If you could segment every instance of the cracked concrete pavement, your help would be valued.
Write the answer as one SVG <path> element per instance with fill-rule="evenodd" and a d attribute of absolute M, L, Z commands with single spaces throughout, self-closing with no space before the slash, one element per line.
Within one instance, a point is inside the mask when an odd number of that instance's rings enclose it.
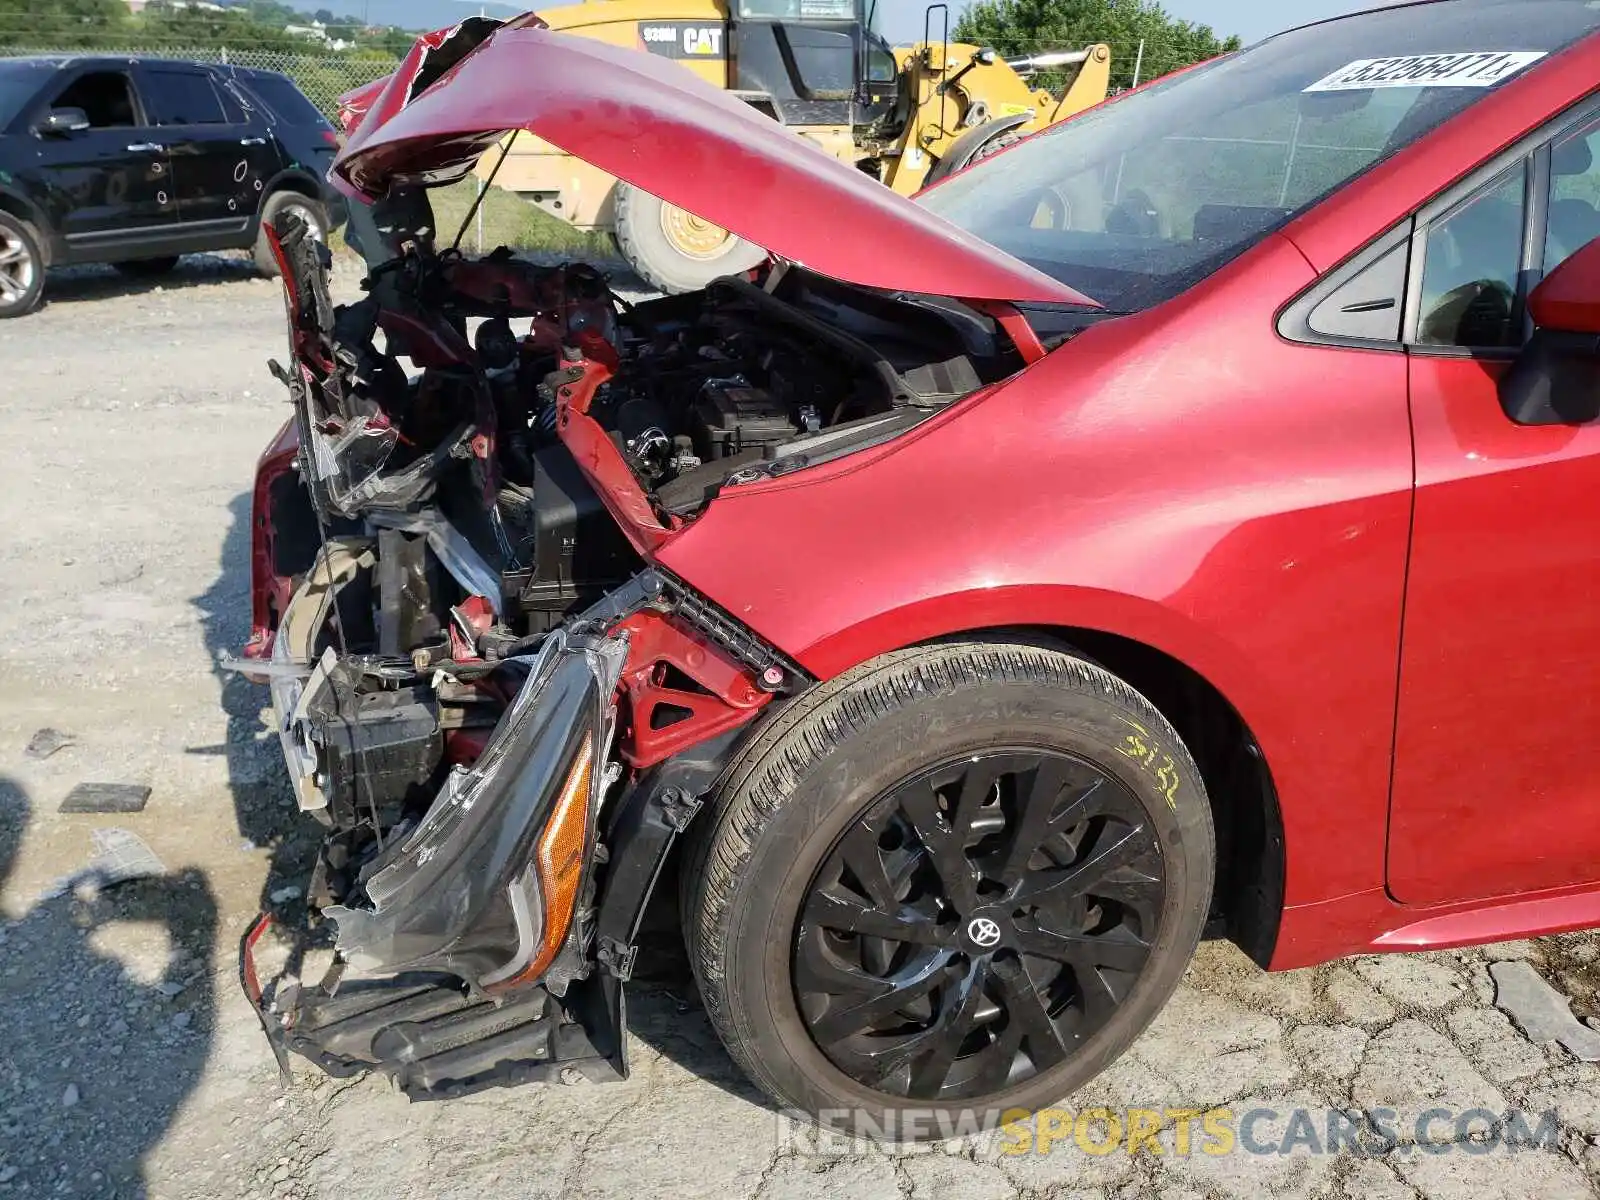
<path fill-rule="evenodd" d="M 1260 1110 L 1252 1140 L 1276 1149 L 1291 1136 L 1294 1110 L 1393 1110 L 1401 1144 L 1382 1156 L 1312 1154 L 1303 1139 L 1286 1153 L 1180 1154 L 1180 1122 L 1166 1117 L 1141 1154 L 1089 1154 L 1067 1135 L 1043 1155 L 998 1136 L 906 1151 L 850 1146 L 785 1122 L 733 1068 L 707 1024 L 669 941 L 631 1000 L 633 1078 L 623 1084 L 530 1086 L 442 1104 L 410 1104 L 379 1079 L 329 1080 L 300 1062 L 287 1089 L 233 978 L 236 937 L 263 899 L 297 877 L 314 833 L 296 821 L 262 712 L 264 691 L 213 671 L 214 656 L 243 642 L 247 601 L 248 490 L 254 458 L 288 412 L 263 363 L 283 346 L 278 292 L 234 263 L 205 258 L 184 265 L 162 289 L 139 289 L 98 270 L 64 277 L 41 314 L 0 326 L 6 389 L 0 431 L 7 453 L 0 538 L 0 1157 L 0 1197 L 68 1194 L 176 1197 L 598 1196 L 625 1193 L 773 1200 L 810 1196 L 990 1198 L 1033 1196 L 1192 1199 L 1234 1197 L 1584 1197 L 1600 1177 L 1600 1072 L 1554 1043 L 1534 1044 L 1495 1006 L 1489 963 L 1522 958 L 1565 991 L 1579 1017 L 1596 1015 L 1600 937 L 1584 934 L 1470 951 L 1358 960 L 1274 977 L 1260 973 L 1228 944 L 1205 944 L 1173 1003 L 1130 1053 L 1066 1107 Z M 85 865 L 94 827 L 134 830 L 166 863 L 168 875 L 96 895 L 38 900 L 51 882 Z M 1446 1144 L 1413 1145 L 1416 1116 L 1434 1109 L 1554 1113 L 1553 1145 L 1528 1151 L 1459 1143 L 1448 1120 L 1429 1127 Z M 58 814 L 59 801 L 77 782 L 143 782 L 154 789 L 144 813 L 114 817 Z M 40 727 L 65 730 L 76 740 L 43 760 L 23 752 Z"/>

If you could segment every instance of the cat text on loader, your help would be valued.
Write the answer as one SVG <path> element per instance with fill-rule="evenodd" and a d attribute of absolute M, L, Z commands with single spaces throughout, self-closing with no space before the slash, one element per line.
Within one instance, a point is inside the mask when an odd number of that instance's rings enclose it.
<path fill-rule="evenodd" d="M 1110 49 L 1105 45 L 1007 60 L 990 49 L 928 36 L 940 4 L 929 9 L 922 43 L 894 49 L 874 31 L 864 0 L 587 0 L 539 12 L 551 28 L 673 59 L 702 78 L 737 95 L 795 132 L 906 195 L 1002 146 L 1099 103 L 1109 91 Z M 699 289 L 715 277 L 745 270 L 765 257 L 763 251 L 724 229 L 663 202 L 525 132 L 517 135 L 493 182 L 582 229 L 611 232 L 623 256 L 645 280 L 670 293 Z M 1058 94 L 1030 85 L 1033 76 L 1046 71 L 1068 79 Z M 494 150 L 478 165 L 486 178 L 501 156 Z"/>

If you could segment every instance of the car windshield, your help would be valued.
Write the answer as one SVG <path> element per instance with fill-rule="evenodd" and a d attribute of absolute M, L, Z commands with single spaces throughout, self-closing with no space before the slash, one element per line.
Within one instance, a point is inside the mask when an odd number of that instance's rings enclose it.
<path fill-rule="evenodd" d="M 33 64 L 0 62 L 0 132 L 12 121 L 35 96 L 52 71 L 50 67 Z"/>
<path fill-rule="evenodd" d="M 918 198 L 925 207 L 1117 311 L 1138 312 L 1185 290 L 1348 181 L 1600 24 L 1600 8 L 1583 0 L 1450 0 L 1362 14 L 1292 31 L 1100 107 L 959 174 Z"/>

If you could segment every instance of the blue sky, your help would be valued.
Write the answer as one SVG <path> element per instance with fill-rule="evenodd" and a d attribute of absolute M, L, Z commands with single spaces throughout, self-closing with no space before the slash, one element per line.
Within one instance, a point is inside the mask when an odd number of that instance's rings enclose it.
<path fill-rule="evenodd" d="M 1179 18 L 1213 26 L 1222 35 L 1237 33 L 1248 43 L 1286 27 L 1376 5 L 1384 0 L 1162 0 L 1164 8 Z M 337 13 L 364 14 L 373 21 L 391 22 L 409 27 L 447 25 L 474 11 L 475 0 L 291 0 L 290 4 L 309 10 L 327 6 Z M 891 41 L 904 42 L 920 38 L 927 0 L 878 0 L 882 13 L 882 27 Z M 508 16 L 525 6 L 547 7 L 552 0 L 526 0 L 522 3 L 502 4 L 489 0 L 483 5 L 491 15 Z M 969 0 L 950 0 L 952 21 Z"/>
<path fill-rule="evenodd" d="M 1338 14 L 1377 6 L 1383 0 L 1291 0 L 1276 2 L 1265 0 L 1162 0 L 1164 8 L 1175 17 L 1212 26 L 1222 35 L 1239 34 L 1247 44 L 1282 29 Z M 915 40 L 921 36 L 926 0 L 878 0 L 882 7 L 884 32 L 891 41 Z M 965 0 L 951 0 L 952 19 L 965 5 Z"/>
<path fill-rule="evenodd" d="M 1377 6 L 1382 0 L 1293 0 L 1289 3 L 1268 3 L 1261 0 L 1164 0 L 1164 7 L 1173 15 L 1182 19 L 1211 25 L 1221 33 L 1237 33 L 1248 43 L 1286 28 L 1331 16 Z"/>

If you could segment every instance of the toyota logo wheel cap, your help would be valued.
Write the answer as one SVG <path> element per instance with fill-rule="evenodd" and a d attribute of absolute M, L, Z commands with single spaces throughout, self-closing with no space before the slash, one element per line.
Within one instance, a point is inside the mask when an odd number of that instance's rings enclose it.
<path fill-rule="evenodd" d="M 974 945 L 986 949 L 995 946 L 1001 939 L 1001 931 L 999 926 L 994 920 L 984 917 L 978 917 L 970 921 L 967 927 L 967 935 Z"/>

